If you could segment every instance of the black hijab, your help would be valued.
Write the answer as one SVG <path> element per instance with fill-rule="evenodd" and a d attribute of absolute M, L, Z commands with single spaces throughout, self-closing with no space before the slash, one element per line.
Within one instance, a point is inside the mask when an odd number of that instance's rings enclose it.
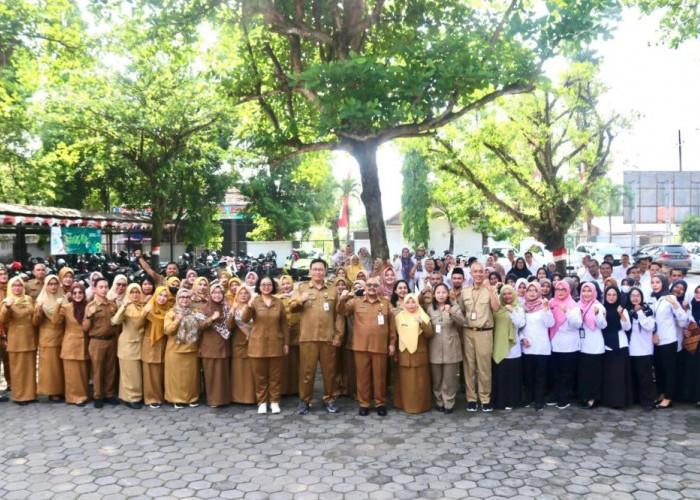
<path fill-rule="evenodd" d="M 513 274 L 519 278 L 528 278 L 531 274 L 527 266 L 526 260 L 522 257 L 518 257 L 515 261 L 509 273 Z M 522 262 L 524 268 L 520 269 L 517 266 L 518 262 Z"/>
<path fill-rule="evenodd" d="M 662 286 L 660 292 L 652 292 L 651 296 L 657 300 L 664 296 L 672 294 L 670 289 L 668 279 L 665 275 L 661 273 L 657 273 L 650 278 L 658 278 L 662 282 Z"/>
<path fill-rule="evenodd" d="M 618 333 L 622 328 L 620 315 L 617 310 L 620 305 L 621 307 L 620 294 L 620 290 L 615 286 L 610 286 L 605 288 L 603 304 L 606 311 L 606 316 L 607 326 L 602 329 L 605 345 L 612 350 L 620 350 Z M 609 290 L 615 290 L 617 297 L 615 302 L 611 304 L 607 300 L 607 294 Z"/>
<path fill-rule="evenodd" d="M 691 301 L 691 309 L 692 315 L 696 323 L 696 324 L 700 325 L 700 301 L 696 301 L 695 297 L 695 295 Z M 697 292 L 698 289 L 700 289 L 700 286 L 699 286 L 695 288 L 694 292 Z"/>

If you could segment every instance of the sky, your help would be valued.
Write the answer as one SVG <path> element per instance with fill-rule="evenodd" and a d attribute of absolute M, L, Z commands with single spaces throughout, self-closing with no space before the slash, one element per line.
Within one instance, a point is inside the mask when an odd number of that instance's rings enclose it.
<path fill-rule="evenodd" d="M 618 112 L 629 121 L 629 128 L 620 132 L 613 141 L 611 165 L 609 176 L 615 182 L 622 182 L 622 171 L 627 170 L 675 170 L 679 169 L 678 152 L 678 131 L 681 130 L 682 142 L 683 170 L 700 170 L 700 54 L 700 40 L 687 41 L 678 49 L 672 49 L 660 42 L 659 16 L 641 16 L 636 10 L 628 9 L 623 13 L 623 17 L 611 40 L 598 42 L 595 46 L 603 60 L 599 77 L 610 89 L 601 100 L 602 111 Z M 378 160 L 383 212 L 385 220 L 401 210 L 401 156 L 393 144 L 385 144 L 379 149 Z M 358 166 L 348 154 L 335 151 L 333 159 L 333 173 L 339 180 L 350 174 L 360 181 Z M 556 63 L 549 65 L 548 72 L 552 77 L 563 68 Z M 355 208 L 355 214 L 361 211 Z"/>

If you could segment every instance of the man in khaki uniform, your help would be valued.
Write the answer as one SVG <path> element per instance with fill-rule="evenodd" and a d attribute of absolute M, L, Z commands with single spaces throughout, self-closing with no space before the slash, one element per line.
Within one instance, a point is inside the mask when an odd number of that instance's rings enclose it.
<path fill-rule="evenodd" d="M 165 277 L 164 277 L 153 270 L 148 263 L 143 257 L 140 250 L 135 250 L 134 255 L 142 269 L 150 276 L 152 277 L 157 287 L 158 286 L 166 286 L 166 280 L 173 276 L 179 276 L 179 268 L 177 263 L 171 261 L 166 265 L 165 272 Z"/>
<path fill-rule="evenodd" d="M 314 259 L 310 266 L 311 282 L 300 284 L 290 299 L 290 310 L 300 312 L 300 335 L 299 339 L 300 359 L 300 385 L 299 389 L 300 399 L 297 413 L 306 414 L 309 410 L 309 405 L 312 398 L 316 367 L 320 360 L 324 386 L 323 402 L 328 413 L 338 413 L 339 410 L 334 401 L 334 383 L 337 348 L 342 345 L 343 335 L 336 313 L 338 294 L 334 285 L 325 282 L 327 263 L 321 259 Z"/>
<path fill-rule="evenodd" d="M 25 293 L 31 297 L 35 301 L 42 290 L 47 272 L 45 264 L 39 262 L 34 265 L 32 272 L 34 278 L 26 282 L 25 287 Z"/>
<path fill-rule="evenodd" d="M 491 360 L 493 349 L 493 313 L 499 310 L 499 299 L 495 291 L 485 278 L 485 271 L 483 266 L 480 262 L 474 261 L 469 269 L 474 284 L 463 288 L 459 305 L 465 317 L 465 324 L 462 342 L 464 358 L 464 370 L 467 389 L 467 411 L 477 411 L 477 373 L 478 375 L 478 397 L 484 412 L 492 411 L 491 398 Z"/>
<path fill-rule="evenodd" d="M 83 321 L 83 330 L 88 333 L 89 339 L 88 350 L 92 366 L 94 394 L 94 408 L 102 408 L 105 399 L 109 404 L 119 404 L 119 400 L 114 396 L 117 383 L 117 333 L 120 327 L 111 325 L 111 319 L 116 313 L 118 308 L 115 303 L 106 298 L 109 289 L 107 279 L 100 278 L 96 281 L 94 299 L 86 309 Z"/>
<path fill-rule="evenodd" d="M 359 416 L 368 416 L 373 393 L 375 406 L 379 416 L 386 416 L 386 388 L 387 356 L 394 356 L 397 334 L 390 302 L 378 294 L 380 283 L 379 277 L 371 277 L 366 282 L 364 296 L 355 298 L 347 290 L 343 291 L 339 305 L 339 311 L 346 316 L 354 316 L 352 347 L 356 366 L 357 396 L 360 407 Z"/>

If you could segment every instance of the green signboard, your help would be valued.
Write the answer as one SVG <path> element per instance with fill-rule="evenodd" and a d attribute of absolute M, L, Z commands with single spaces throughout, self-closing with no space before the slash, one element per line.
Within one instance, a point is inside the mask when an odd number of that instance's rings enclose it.
<path fill-rule="evenodd" d="M 51 255 L 77 254 L 94 253 L 101 253 L 102 249 L 102 235 L 100 229 L 75 227 L 51 227 Z"/>

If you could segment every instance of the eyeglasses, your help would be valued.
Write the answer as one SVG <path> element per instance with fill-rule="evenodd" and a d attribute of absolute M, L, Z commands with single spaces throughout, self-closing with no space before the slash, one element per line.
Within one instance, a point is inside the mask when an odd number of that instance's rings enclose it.
<path fill-rule="evenodd" d="M 117 283 L 116 286 L 119 287 L 126 287 L 126 284 L 121 283 Z"/>
<path fill-rule="evenodd" d="M 377 284 L 369 283 L 365 285 L 368 288 L 377 288 L 381 285 Z"/>
<path fill-rule="evenodd" d="M 262 287 L 271 287 L 274 286 L 270 283 L 263 283 L 259 286 Z"/>
<path fill-rule="evenodd" d="M 566 288 L 560 287 L 555 287 L 555 290 L 558 291 L 566 291 Z"/>
<path fill-rule="evenodd" d="M 74 291 L 73 290 L 72 295 L 84 295 L 84 292 L 80 291 Z"/>

